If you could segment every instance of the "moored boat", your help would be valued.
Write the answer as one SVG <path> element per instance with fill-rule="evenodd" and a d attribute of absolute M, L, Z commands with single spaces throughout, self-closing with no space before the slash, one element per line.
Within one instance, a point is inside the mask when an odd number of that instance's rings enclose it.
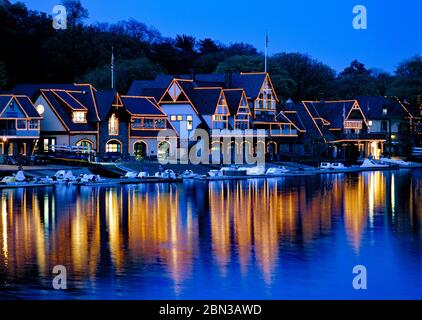
<path fill-rule="evenodd" d="M 195 179 L 193 178 L 197 177 L 197 173 L 196 175 L 192 170 L 186 170 L 182 173 L 181 177 L 184 179 Z"/>
<path fill-rule="evenodd" d="M 283 166 L 279 167 L 274 167 L 270 168 L 266 171 L 266 175 L 269 176 L 277 176 L 286 175 L 284 174 L 291 172 Z"/>

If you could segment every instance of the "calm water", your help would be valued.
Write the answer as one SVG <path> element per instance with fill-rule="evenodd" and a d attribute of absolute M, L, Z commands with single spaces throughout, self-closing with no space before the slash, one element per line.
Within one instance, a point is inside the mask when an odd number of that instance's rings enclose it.
<path fill-rule="evenodd" d="M 64 187 L 22 190 L 0 190 L 0 299 L 20 298 L 37 299 L 207 299 L 271 299 L 364 298 L 422 298 L 422 171 L 397 171 L 389 173 L 380 172 L 232 182 L 191 182 L 178 185 L 143 185 L 101 188 L 81 187 Z M 352 268 L 358 264 L 366 265 L 368 272 L 368 291 L 355 291 L 352 287 Z M 60 292 L 52 289 L 52 270 L 55 265 L 67 266 L 69 290 Z"/>

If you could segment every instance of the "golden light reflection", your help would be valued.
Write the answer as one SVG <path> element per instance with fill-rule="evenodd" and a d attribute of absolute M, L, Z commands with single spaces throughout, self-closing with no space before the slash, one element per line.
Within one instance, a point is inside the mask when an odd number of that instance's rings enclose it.
<path fill-rule="evenodd" d="M 201 263 L 215 264 L 220 276 L 228 277 L 233 268 L 238 268 L 242 278 L 255 271 L 256 266 L 265 283 L 271 285 L 278 267 L 283 267 L 283 249 L 295 246 L 300 250 L 309 248 L 322 237 L 342 230 L 354 252 L 359 253 L 366 229 L 373 230 L 375 222 L 388 223 L 389 219 L 377 219 L 377 215 L 390 215 L 395 219 L 400 219 L 401 225 L 418 223 L 422 225 L 422 211 L 421 178 L 413 178 L 408 181 L 409 188 L 401 188 L 402 178 L 399 174 L 373 172 L 356 175 L 335 175 L 298 179 L 278 179 L 220 182 L 212 182 L 202 189 L 195 185 L 143 185 L 105 188 L 71 187 L 42 190 L 0 190 L 1 207 L 0 216 L 0 269 L 7 270 L 9 277 L 19 277 L 28 272 L 28 268 L 40 275 L 51 276 L 51 269 L 58 264 L 67 266 L 74 279 L 93 282 L 105 266 L 118 273 L 125 274 L 130 268 L 147 266 L 164 274 L 173 281 L 176 294 L 182 290 L 185 281 L 191 278 L 194 266 L 201 259 L 212 258 Z M 210 248 L 211 252 L 199 252 Z"/>

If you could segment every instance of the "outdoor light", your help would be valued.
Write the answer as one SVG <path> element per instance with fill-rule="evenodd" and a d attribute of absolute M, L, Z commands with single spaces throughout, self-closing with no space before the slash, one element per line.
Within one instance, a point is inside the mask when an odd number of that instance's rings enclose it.
<path fill-rule="evenodd" d="M 369 126 L 372 126 L 373 125 L 373 121 L 371 120 L 368 122 Z"/>
<path fill-rule="evenodd" d="M 42 104 L 38 104 L 40 105 L 37 105 L 36 109 L 39 114 L 42 115 L 44 113 L 45 109 L 43 105 Z"/>

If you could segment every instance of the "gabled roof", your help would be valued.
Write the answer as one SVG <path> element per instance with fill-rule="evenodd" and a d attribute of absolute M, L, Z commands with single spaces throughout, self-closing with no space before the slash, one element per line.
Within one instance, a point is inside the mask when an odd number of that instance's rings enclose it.
<path fill-rule="evenodd" d="M 42 89 L 41 92 L 42 95 L 52 109 L 59 118 L 62 123 L 69 131 L 78 132 L 96 132 L 96 128 L 95 123 L 91 122 L 87 115 L 87 123 L 74 123 L 72 120 L 72 110 L 67 106 L 65 102 L 60 99 L 55 95 L 53 90 L 46 90 Z"/>
<path fill-rule="evenodd" d="M 169 75 L 159 75 L 153 80 L 134 80 L 128 92 L 128 95 L 152 95 L 156 98 L 155 94 L 148 93 L 148 90 L 155 89 L 167 89 L 173 79 L 186 80 L 190 80 L 194 82 L 193 86 L 202 87 L 221 87 L 225 89 L 232 89 L 243 88 L 245 91 L 248 98 L 256 99 L 263 85 L 264 81 L 269 74 L 264 72 L 257 72 L 253 73 L 243 73 L 221 74 L 199 74 Z M 272 86 L 270 77 L 269 81 Z"/>
<path fill-rule="evenodd" d="M 365 114 L 368 119 L 389 119 L 393 118 L 398 119 L 403 119 L 410 116 L 410 114 L 406 107 L 395 97 L 373 96 L 358 96 L 357 100 L 362 110 Z M 383 110 L 385 107 L 388 110 L 386 115 L 383 114 Z"/>
<path fill-rule="evenodd" d="M 158 105 L 152 97 L 130 96 L 120 96 L 123 103 L 124 108 L 132 115 L 145 116 L 145 115 L 150 116 L 166 116 L 166 114 L 162 111 Z"/>
<path fill-rule="evenodd" d="M 18 95 L 6 94 L 4 95 L 0 95 L 0 115 L 4 111 L 12 100 L 16 101 L 18 105 L 26 116 L 30 119 L 42 119 L 42 118 L 31 101 L 28 97 L 23 95 Z"/>
<path fill-rule="evenodd" d="M 332 128 L 342 128 L 344 120 L 347 116 L 355 104 L 357 100 L 345 100 L 343 101 L 321 101 L 317 102 L 311 101 L 305 101 L 303 102 L 311 113 L 314 119 L 318 124 L 326 126 L 330 126 Z"/>
<path fill-rule="evenodd" d="M 95 93 L 95 94 L 97 105 L 99 116 L 101 121 L 106 121 L 110 114 L 112 109 L 115 107 L 114 104 L 116 100 L 117 91 L 113 90 L 109 90 L 107 91 L 99 91 Z"/>
<path fill-rule="evenodd" d="M 314 120 L 311 114 L 304 103 L 299 103 L 295 105 L 293 104 L 289 104 L 285 106 L 286 110 L 285 114 L 288 118 L 289 116 L 289 112 L 296 112 L 306 130 L 305 136 L 309 138 L 314 138 L 323 137 L 323 135 L 321 131 Z M 291 121 L 295 124 L 297 123 L 293 121 Z"/>
<path fill-rule="evenodd" d="M 290 110 L 292 111 L 286 111 L 282 112 L 285 117 L 300 131 L 306 131 L 306 128 L 302 120 L 297 111 L 296 111 Z"/>
<path fill-rule="evenodd" d="M 225 89 L 224 92 L 224 96 L 225 94 L 227 104 L 231 115 L 235 115 L 237 112 L 240 105 L 241 101 L 244 91 L 243 89 Z"/>
<path fill-rule="evenodd" d="M 194 105 L 201 115 L 210 115 L 214 114 L 220 97 L 222 93 L 222 88 L 195 88 L 189 91 L 188 95 Z"/>
<path fill-rule="evenodd" d="M 231 81 L 232 87 L 243 88 L 246 92 L 247 96 L 252 99 L 256 99 L 258 96 L 263 84 L 266 77 L 267 77 L 267 73 L 264 72 L 260 73 L 249 73 L 231 74 Z"/>
<path fill-rule="evenodd" d="M 169 75 L 159 75 L 153 80 L 134 80 L 131 85 L 128 91 L 127 95 L 132 96 L 151 96 L 151 89 L 157 91 L 155 92 L 161 91 L 161 95 L 157 98 L 154 93 L 153 96 L 158 100 L 167 88 L 173 79 L 173 77 Z"/>

